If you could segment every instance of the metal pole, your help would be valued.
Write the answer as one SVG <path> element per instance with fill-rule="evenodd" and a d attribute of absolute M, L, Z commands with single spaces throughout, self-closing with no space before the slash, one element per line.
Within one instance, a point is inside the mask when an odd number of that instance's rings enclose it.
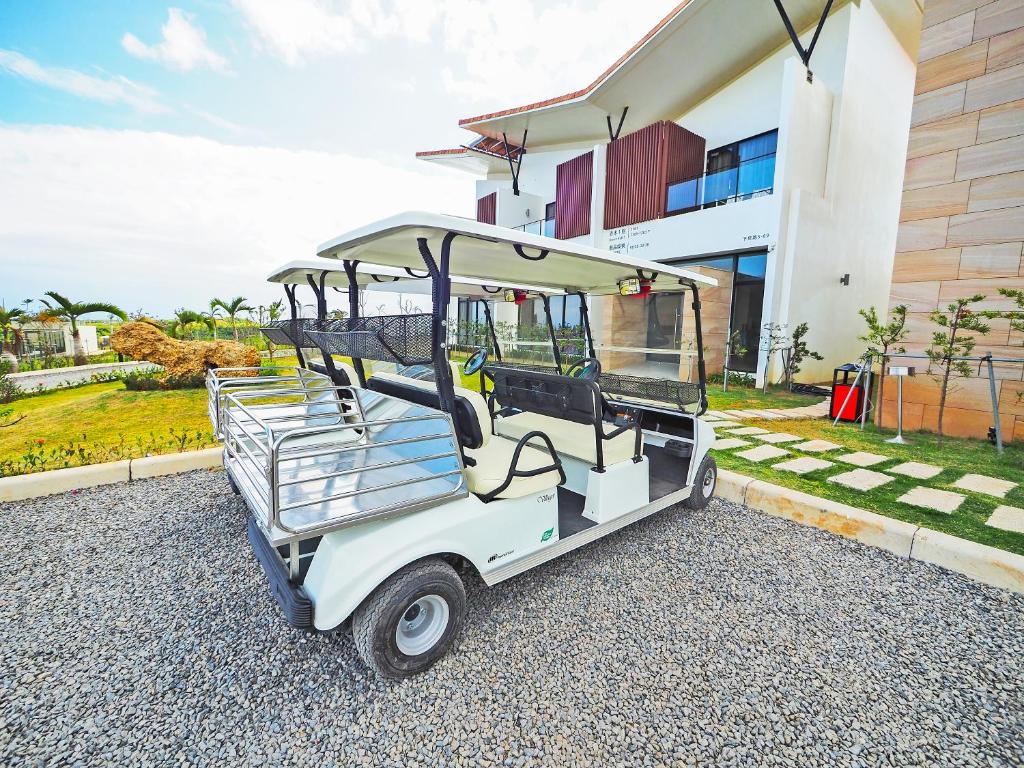
<path fill-rule="evenodd" d="M 997 451 L 1000 456 L 1003 452 L 1003 447 L 1002 434 L 997 392 L 995 383 L 993 362 L 991 353 L 988 353 L 984 358 L 987 363 L 989 378 L 990 397 L 991 397 Z"/>
<path fill-rule="evenodd" d="M 870 396 L 871 386 L 873 357 L 870 351 L 865 353 L 862 365 L 866 369 L 865 380 L 865 392 L 861 416 L 860 430 L 863 431 L 865 426 L 867 413 L 870 402 Z"/>
<path fill-rule="evenodd" d="M 727 340 L 725 348 L 723 371 L 723 392 L 727 392 L 728 380 L 728 369 L 730 350 L 730 342 Z"/>
<path fill-rule="evenodd" d="M 898 389 L 897 418 L 897 435 L 894 437 L 885 441 L 886 443 L 901 444 L 906 444 L 908 441 L 902 436 L 903 416 L 903 397 L 902 392 L 904 375 L 896 376 Z"/>
<path fill-rule="evenodd" d="M 550 301 L 548 296 L 542 294 L 541 296 L 545 314 L 547 327 L 549 332 L 554 360 L 556 369 L 559 374 L 562 374 L 561 356 L 557 341 L 556 334 L 550 310 Z"/>

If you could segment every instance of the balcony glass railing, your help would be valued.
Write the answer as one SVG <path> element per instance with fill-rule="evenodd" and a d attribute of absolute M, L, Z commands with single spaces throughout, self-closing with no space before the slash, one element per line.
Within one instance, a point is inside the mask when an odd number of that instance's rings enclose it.
<path fill-rule="evenodd" d="M 541 235 L 549 237 L 555 237 L 555 219 L 543 219 L 529 222 L 525 224 L 514 227 L 513 229 L 533 234 Z"/>
<path fill-rule="evenodd" d="M 775 153 L 742 162 L 736 167 L 670 184 L 667 189 L 666 214 L 674 214 L 748 199 L 773 193 Z"/>

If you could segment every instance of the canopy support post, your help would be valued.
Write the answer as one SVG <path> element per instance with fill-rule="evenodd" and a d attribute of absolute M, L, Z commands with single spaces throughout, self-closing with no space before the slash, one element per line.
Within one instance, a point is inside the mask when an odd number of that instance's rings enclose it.
<path fill-rule="evenodd" d="M 450 299 L 451 284 L 449 270 L 451 243 L 459 234 L 449 231 L 443 236 L 439 262 L 435 260 L 431 252 L 426 238 L 417 238 L 418 248 L 432 280 L 432 355 L 440 406 L 442 411 L 451 415 L 454 410 L 454 386 L 447 357 L 447 316 Z"/>
<path fill-rule="evenodd" d="M 349 314 L 350 319 L 356 319 L 360 317 L 359 306 L 359 288 L 357 280 L 357 269 L 358 261 L 344 260 L 343 265 L 348 280 Z M 366 378 L 365 371 L 362 359 L 353 357 L 352 362 L 358 378 L 360 387 L 366 387 Z"/>
<path fill-rule="evenodd" d="M 701 305 L 698 286 L 694 283 L 690 285 L 693 293 L 692 307 L 694 314 L 694 326 L 697 350 L 697 363 L 700 393 L 700 401 L 695 416 L 699 416 L 705 413 L 708 407 L 706 384 L 706 371 L 703 348 L 703 342 L 701 318 Z"/>
<path fill-rule="evenodd" d="M 801 44 L 797 33 L 783 5 L 781 0 L 774 0 L 775 5 L 792 42 L 798 53 L 802 62 L 807 70 L 807 82 L 813 82 L 813 74 L 809 67 L 809 62 L 813 53 L 826 20 L 833 4 L 833 0 L 827 0 L 809 45 L 806 49 Z"/>
<path fill-rule="evenodd" d="M 556 368 L 559 375 L 563 374 L 561 362 L 561 355 L 558 346 L 554 327 L 550 309 L 550 300 L 547 295 L 541 294 L 542 301 L 544 308 L 547 325 L 552 346 L 553 355 Z"/>
<path fill-rule="evenodd" d="M 524 129 L 523 137 L 518 157 L 514 163 L 513 161 L 506 134 L 502 131 L 502 139 L 505 152 L 505 156 L 509 165 L 513 184 L 512 188 L 514 196 L 519 196 L 519 187 L 518 183 L 523 157 L 526 151 L 528 129 Z"/>
<path fill-rule="evenodd" d="M 589 309 L 584 292 L 578 290 L 577 294 L 580 299 L 581 304 L 580 308 L 586 343 L 589 357 L 596 359 L 597 357 L 594 345 L 592 330 L 589 317 Z"/>
<path fill-rule="evenodd" d="M 325 284 L 328 272 L 323 270 L 319 276 L 319 280 L 314 280 L 313 275 L 307 275 L 307 281 L 317 297 L 317 319 L 320 324 L 324 323 L 327 318 L 327 306 Z M 332 356 L 329 351 L 321 348 L 324 365 L 332 381 L 336 385 L 340 384 L 337 370 Z"/>
<path fill-rule="evenodd" d="M 617 126 L 613 131 L 611 119 L 611 115 L 606 115 L 606 119 L 610 142 L 616 140 L 620 135 L 629 106 L 624 106 Z"/>
<path fill-rule="evenodd" d="M 296 285 L 290 285 L 286 284 L 284 287 L 289 303 L 292 322 L 292 328 L 298 327 L 298 312 L 295 294 Z M 300 345 L 295 342 L 295 350 L 299 365 L 302 369 L 306 367 L 306 363 Z"/>
<path fill-rule="evenodd" d="M 486 299 L 478 299 L 477 301 L 482 305 L 492 344 L 497 360 L 502 361 L 501 351 L 496 334 L 488 304 Z"/>

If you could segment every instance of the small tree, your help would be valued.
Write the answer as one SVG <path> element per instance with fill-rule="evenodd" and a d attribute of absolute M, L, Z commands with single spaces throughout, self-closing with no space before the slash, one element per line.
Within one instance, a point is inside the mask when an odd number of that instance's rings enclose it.
<path fill-rule="evenodd" d="M 787 389 L 791 389 L 796 375 L 801 370 L 800 365 L 805 359 L 824 360 L 823 356 L 815 351 L 810 350 L 804 339 L 809 330 L 808 324 L 804 322 L 796 326 L 791 336 L 791 346 L 783 350 L 784 368 L 784 378 Z"/>
<path fill-rule="evenodd" d="M 17 358 L 14 353 L 14 348 L 17 337 L 16 325 L 23 323 L 28 319 L 27 312 L 18 308 L 13 308 L 9 310 L 0 305 L 0 359 L 7 359 L 12 371 L 17 371 Z M 7 340 L 11 339 L 10 346 Z"/>
<path fill-rule="evenodd" d="M 247 304 L 247 298 L 238 296 L 228 301 L 218 298 L 214 298 L 210 301 L 210 305 L 211 314 L 216 318 L 218 311 L 223 311 L 228 317 L 232 331 L 233 339 L 238 342 L 237 323 L 238 316 L 245 312 L 251 312 L 254 308 Z M 214 338 L 216 338 L 216 327 L 214 324 Z"/>
<path fill-rule="evenodd" d="M 204 325 L 215 334 L 216 330 L 216 321 L 214 316 L 186 309 L 180 308 L 175 311 L 175 316 L 166 324 L 165 331 L 174 338 L 183 339 L 188 333 L 190 326 L 197 325 Z"/>
<path fill-rule="evenodd" d="M 86 352 L 79 332 L 78 323 L 79 318 L 85 315 L 99 313 L 113 315 L 123 320 L 127 319 L 126 313 L 113 304 L 102 302 L 72 302 L 64 296 L 54 291 L 49 291 L 44 294 L 48 299 L 40 299 L 46 308 L 40 313 L 40 319 L 47 321 L 65 321 L 69 323 L 72 331 L 74 365 L 84 365 L 87 361 Z"/>
<path fill-rule="evenodd" d="M 775 354 L 789 347 L 789 338 L 784 324 L 768 323 L 763 326 L 760 349 L 766 353 L 766 369 L 762 389 L 765 394 L 768 390 L 769 382 L 768 369 Z"/>
<path fill-rule="evenodd" d="M 881 357 L 881 368 L 878 388 L 879 424 L 884 391 L 886 360 L 890 353 L 898 354 L 907 351 L 901 344 L 908 332 L 906 328 L 907 312 L 907 305 L 898 305 L 892 308 L 888 322 L 881 321 L 874 307 L 858 310 L 867 325 L 867 332 L 858 338 L 868 344 L 868 350 L 872 355 Z"/>
<path fill-rule="evenodd" d="M 932 364 L 938 367 L 938 373 L 931 375 L 940 388 L 940 394 L 937 429 L 939 446 L 942 442 L 944 410 L 953 375 L 967 378 L 973 370 L 966 360 L 955 359 L 969 356 L 975 346 L 975 339 L 966 333 L 987 334 L 991 328 L 983 320 L 984 315 L 970 311 L 969 306 L 983 300 L 985 296 L 978 294 L 969 297 L 957 299 L 948 305 L 946 311 L 936 310 L 931 313 L 931 320 L 943 330 L 933 332 L 932 344 L 927 351 L 930 373 Z"/>

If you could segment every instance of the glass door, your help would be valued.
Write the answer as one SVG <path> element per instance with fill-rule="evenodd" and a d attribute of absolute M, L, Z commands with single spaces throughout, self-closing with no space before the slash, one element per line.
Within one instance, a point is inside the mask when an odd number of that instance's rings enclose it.
<path fill-rule="evenodd" d="M 663 293 L 661 294 L 652 294 L 645 299 L 647 323 L 646 336 L 646 347 L 656 349 L 665 349 L 666 353 L 648 352 L 645 357 L 649 363 L 671 363 L 678 366 L 681 341 L 684 293 Z"/>

